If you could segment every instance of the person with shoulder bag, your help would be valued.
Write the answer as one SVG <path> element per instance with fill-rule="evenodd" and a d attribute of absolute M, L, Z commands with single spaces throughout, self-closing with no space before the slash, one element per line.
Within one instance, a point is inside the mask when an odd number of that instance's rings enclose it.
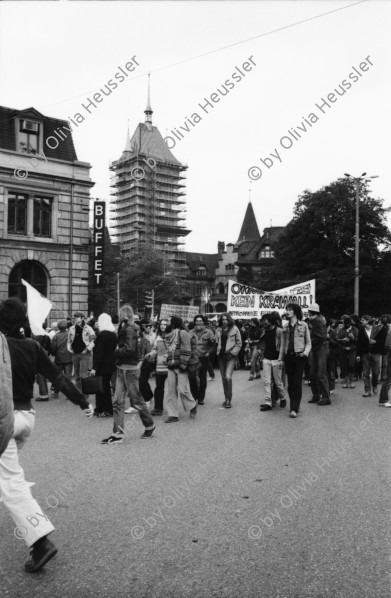
<path fill-rule="evenodd" d="M 156 384 L 154 392 L 154 409 L 150 414 L 154 416 L 159 416 L 163 415 L 164 406 L 163 408 L 165 383 L 168 375 L 167 358 L 167 347 L 165 341 L 166 334 L 168 333 L 168 320 L 162 319 L 159 323 L 156 330 L 156 337 L 154 341 L 151 353 L 149 358 L 151 362 L 155 364 L 155 380 Z"/>
<path fill-rule="evenodd" d="M 217 352 L 222 380 L 225 400 L 222 405 L 224 408 L 231 408 L 232 396 L 232 378 L 235 367 L 236 358 L 242 346 L 242 341 L 240 332 L 229 313 L 226 312 L 221 314 L 216 332 L 217 346 Z"/>
<path fill-rule="evenodd" d="M 181 318 L 177 316 L 171 316 L 171 332 L 167 334 L 165 339 L 167 350 L 167 365 L 168 369 L 167 384 L 167 400 L 166 402 L 168 417 L 165 423 L 173 423 L 179 421 L 178 410 L 178 393 L 185 411 L 190 411 L 190 417 L 193 418 L 197 415 L 197 404 L 190 391 L 189 382 L 188 366 L 191 355 L 191 344 L 189 332 L 185 329 Z"/>
<path fill-rule="evenodd" d="M 205 316 L 199 314 L 194 317 L 194 327 L 191 332 L 192 354 L 189 363 L 189 369 L 190 387 L 194 398 L 198 398 L 198 405 L 204 405 L 207 383 L 207 376 L 209 364 L 209 352 L 215 345 L 216 340 L 213 332 L 206 326 L 207 320 Z M 192 382 L 196 377 L 198 378 L 197 389 L 193 388 L 197 396 L 193 393 Z M 193 376 L 193 371 L 195 375 Z"/>

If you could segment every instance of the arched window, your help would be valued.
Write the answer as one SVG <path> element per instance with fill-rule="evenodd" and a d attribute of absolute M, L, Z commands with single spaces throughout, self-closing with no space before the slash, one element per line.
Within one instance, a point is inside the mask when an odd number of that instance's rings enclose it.
<path fill-rule="evenodd" d="M 23 279 L 30 284 L 43 295 L 47 296 L 48 287 L 47 284 L 47 276 L 43 267 L 37 262 L 30 260 L 24 260 L 26 261 L 19 262 L 11 271 L 9 278 L 9 297 L 19 297 L 24 302 L 26 302 L 26 289 L 21 280 Z"/>
<path fill-rule="evenodd" d="M 197 277 L 206 277 L 207 271 L 205 266 L 199 266 L 196 273 Z"/>

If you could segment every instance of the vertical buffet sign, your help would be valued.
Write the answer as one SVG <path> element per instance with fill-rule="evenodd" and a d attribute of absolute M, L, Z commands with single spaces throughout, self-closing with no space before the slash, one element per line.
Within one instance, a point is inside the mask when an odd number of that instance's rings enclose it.
<path fill-rule="evenodd" d="M 104 201 L 95 201 L 93 212 L 94 216 L 93 223 L 93 235 L 94 253 L 93 278 L 95 287 L 99 287 L 103 286 L 104 249 L 105 214 L 106 205 Z"/>

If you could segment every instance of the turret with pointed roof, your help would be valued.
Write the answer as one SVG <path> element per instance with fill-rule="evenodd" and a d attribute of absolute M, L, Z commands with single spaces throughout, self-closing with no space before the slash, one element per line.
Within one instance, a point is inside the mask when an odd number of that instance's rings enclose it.
<path fill-rule="evenodd" d="M 238 239 L 235 246 L 239 246 L 242 242 L 257 242 L 261 238 L 251 201 L 249 201 Z"/>

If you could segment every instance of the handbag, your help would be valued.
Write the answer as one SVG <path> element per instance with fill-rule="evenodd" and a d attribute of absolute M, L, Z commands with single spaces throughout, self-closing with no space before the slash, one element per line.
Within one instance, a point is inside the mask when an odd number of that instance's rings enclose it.
<path fill-rule="evenodd" d="M 81 378 L 82 393 L 87 395 L 90 394 L 103 393 L 104 389 L 103 388 L 103 376 L 89 376 L 91 377 Z"/>

